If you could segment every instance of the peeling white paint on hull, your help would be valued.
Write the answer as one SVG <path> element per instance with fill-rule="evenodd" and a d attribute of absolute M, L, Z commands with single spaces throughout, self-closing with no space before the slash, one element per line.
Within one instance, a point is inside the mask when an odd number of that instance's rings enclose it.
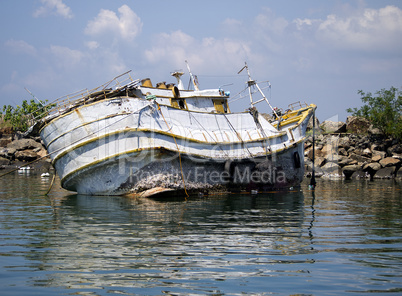
<path fill-rule="evenodd" d="M 214 191 L 253 190 L 265 191 L 277 189 L 285 189 L 299 185 L 303 177 L 303 162 L 296 167 L 294 153 L 302 154 L 302 145 L 298 145 L 279 154 L 274 157 L 263 157 L 252 159 L 217 161 L 208 158 L 196 163 L 193 158 L 181 154 L 181 167 L 179 156 L 173 152 L 158 149 L 147 151 L 143 161 L 131 161 L 138 156 L 131 153 L 122 157 L 105 161 L 94 165 L 90 165 L 69 175 L 62 179 L 62 186 L 67 189 L 81 194 L 100 195 L 120 195 L 132 193 L 140 193 L 156 187 L 160 187 L 180 191 L 186 190 L 191 193 Z"/>

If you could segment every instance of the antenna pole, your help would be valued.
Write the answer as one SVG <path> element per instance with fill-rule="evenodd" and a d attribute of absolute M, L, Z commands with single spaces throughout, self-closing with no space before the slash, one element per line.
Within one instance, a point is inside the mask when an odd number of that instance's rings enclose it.
<path fill-rule="evenodd" d="M 41 101 L 35 97 L 35 95 L 29 91 L 25 86 L 24 88 L 33 98 L 37 100 L 42 107 L 43 107 L 43 105 Z"/>
<path fill-rule="evenodd" d="M 247 81 L 249 93 L 250 101 L 250 105 L 253 106 L 253 99 L 251 90 L 251 86 L 254 85 L 255 85 L 255 81 L 251 79 L 251 77 L 247 63 L 245 61 L 245 66 L 239 71 L 238 72 L 239 75 L 245 68 L 247 71 L 248 77 L 248 81 Z"/>
<path fill-rule="evenodd" d="M 315 109 L 313 109 L 313 117 L 312 115 L 313 121 L 313 139 L 312 152 L 313 150 L 312 159 L 312 174 L 310 182 L 310 186 L 308 186 L 312 189 L 314 189 L 316 185 L 315 172 L 315 120 L 316 122 L 315 115 Z"/>
<path fill-rule="evenodd" d="M 279 117 L 274 108 L 273 108 L 268 100 L 256 82 L 256 81 L 251 78 L 251 75 L 247 64 L 245 61 L 245 66 L 237 73 L 239 74 L 245 69 L 247 70 L 248 78 L 249 78 L 247 82 L 249 91 L 250 101 L 250 106 L 252 107 L 263 100 L 265 100 L 277 118 L 279 118 Z M 251 86 L 252 86 L 255 85 L 262 96 L 263 98 L 260 100 L 256 102 L 253 102 L 253 99 L 251 90 Z"/>
<path fill-rule="evenodd" d="M 190 76 L 194 86 L 194 89 L 197 91 L 199 91 L 199 88 L 196 82 L 192 73 L 189 65 L 186 59 L 185 62 L 187 66 L 187 68 L 189 72 Z"/>

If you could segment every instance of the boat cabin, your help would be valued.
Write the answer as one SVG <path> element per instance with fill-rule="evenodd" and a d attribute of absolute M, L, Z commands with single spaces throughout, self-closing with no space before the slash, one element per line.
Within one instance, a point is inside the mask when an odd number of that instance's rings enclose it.
<path fill-rule="evenodd" d="M 176 77 L 178 81 L 178 86 L 172 83 L 166 84 L 166 82 L 160 82 L 154 87 L 150 79 L 148 78 L 142 80 L 140 85 L 137 89 L 136 96 L 144 98 L 148 100 L 153 100 L 162 105 L 167 105 L 176 108 L 191 111 L 214 113 L 230 113 L 228 102 L 229 95 L 231 94 L 220 89 L 199 90 L 197 86 L 194 90 L 185 90 L 180 77 L 183 73 L 179 72 L 175 72 L 171 75 Z"/>

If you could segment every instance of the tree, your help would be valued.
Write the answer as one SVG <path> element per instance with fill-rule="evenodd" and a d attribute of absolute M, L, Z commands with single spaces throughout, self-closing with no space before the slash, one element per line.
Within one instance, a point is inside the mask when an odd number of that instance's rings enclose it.
<path fill-rule="evenodd" d="M 34 102 L 36 101 L 32 99 L 29 104 L 26 99 L 23 101 L 21 106 L 17 105 L 16 107 L 9 105 L 4 105 L 3 110 L 0 114 L 5 122 L 10 123 L 12 127 L 16 130 L 22 131 L 26 131 L 30 125 L 32 125 L 34 120 L 37 120 L 41 118 L 46 115 L 48 110 L 54 106 L 50 105 L 44 106 L 47 101 Z"/>
<path fill-rule="evenodd" d="M 388 136 L 392 136 L 402 141 L 402 92 L 392 86 L 389 90 L 385 89 L 376 92 L 374 97 L 370 92 L 365 93 L 361 89 L 357 93 L 361 95 L 361 99 L 364 105 L 358 109 L 356 108 L 349 108 L 345 110 L 355 116 L 363 117 L 367 119 L 377 128 L 383 133 Z"/>

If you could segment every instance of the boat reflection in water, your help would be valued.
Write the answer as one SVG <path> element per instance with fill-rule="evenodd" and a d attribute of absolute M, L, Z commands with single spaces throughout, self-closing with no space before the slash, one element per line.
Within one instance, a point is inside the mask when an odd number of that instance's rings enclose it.
<path fill-rule="evenodd" d="M 183 197 L 160 199 L 73 195 L 68 196 L 56 183 L 47 198 L 43 196 L 50 184 L 33 171 L 30 175 L 10 174 L 0 180 L 1 195 L 0 212 L 1 239 L 0 244 L 0 285 L 4 295 L 34 295 L 49 296 L 65 294 L 74 295 L 162 295 L 217 294 L 221 295 L 260 294 L 338 295 L 367 293 L 379 295 L 400 291 L 402 235 L 400 224 L 402 218 L 400 208 L 401 184 L 393 180 L 369 181 L 329 181 L 318 179 L 316 190 L 308 190 L 308 179 L 302 186 L 304 192 L 261 193 L 257 195 L 239 194 L 194 197 L 187 200 Z"/>
<path fill-rule="evenodd" d="M 43 244 L 49 247 L 48 251 L 41 254 L 42 269 L 50 271 L 46 285 L 66 288 L 78 291 L 98 289 L 115 289 L 131 293 L 160 293 L 165 290 L 188 291 L 198 290 L 203 293 L 213 292 L 216 281 L 241 282 L 245 283 L 248 277 L 266 277 L 273 273 L 272 267 L 282 260 L 291 261 L 293 255 L 309 250 L 308 243 L 302 243 L 307 250 L 300 249 L 304 219 L 303 193 L 299 191 L 253 195 L 245 194 L 223 195 L 189 199 L 183 203 L 184 198 L 175 198 L 159 200 L 142 198 L 136 199 L 117 197 L 71 195 L 55 207 L 55 228 L 45 236 Z M 279 254 L 279 258 L 271 257 Z"/>

